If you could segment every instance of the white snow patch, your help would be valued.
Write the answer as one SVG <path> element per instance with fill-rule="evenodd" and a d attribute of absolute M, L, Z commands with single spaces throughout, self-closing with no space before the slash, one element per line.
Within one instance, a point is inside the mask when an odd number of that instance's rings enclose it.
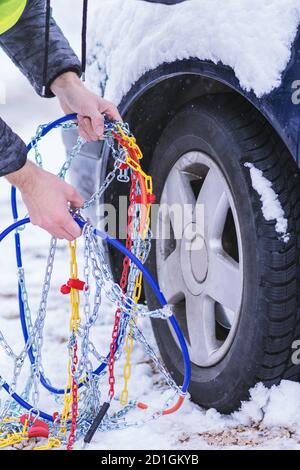
<path fill-rule="evenodd" d="M 288 226 L 288 221 L 285 216 L 285 214 L 277 195 L 273 189 L 272 184 L 268 179 L 263 176 L 263 172 L 255 167 L 252 163 L 247 162 L 244 166 L 250 169 L 250 174 L 253 188 L 254 188 L 260 197 L 262 204 L 262 209 L 263 215 L 266 221 L 276 220 L 275 229 L 277 233 L 281 235 L 281 239 L 286 243 L 289 241 L 290 237 L 287 232 Z"/>
<path fill-rule="evenodd" d="M 268 426 L 298 426 L 300 421 L 300 384 L 298 383 L 287 381 L 282 381 L 279 387 L 272 387 L 269 398 L 268 404 L 265 410 L 264 424 Z"/>
<path fill-rule="evenodd" d="M 290 428 L 294 426 L 299 426 L 300 418 L 300 383 L 282 380 L 279 386 L 273 386 L 269 389 L 259 382 L 250 392 L 250 400 L 247 402 L 243 402 L 241 407 L 238 412 L 233 413 L 232 417 L 242 424 L 247 425 L 260 422 L 266 426 L 271 427 L 280 426 Z"/>
<path fill-rule="evenodd" d="M 295 38 L 300 18 L 300 0 L 225 0 L 192 0 L 171 6 L 150 3 L 137 0 L 104 0 L 92 4 L 90 14 L 93 24 L 89 37 L 92 62 L 90 69 L 90 83 L 99 92 L 99 81 L 102 86 L 106 84 L 105 96 L 118 104 L 134 83 L 146 72 L 155 68 L 163 63 L 169 63 L 179 59 L 197 58 L 223 64 L 232 67 L 243 88 L 248 91 L 253 90 L 258 97 L 270 92 L 280 85 L 282 74 L 286 67 L 291 55 L 291 47 Z"/>
<path fill-rule="evenodd" d="M 246 402 L 243 402 L 239 411 L 232 414 L 233 418 L 237 420 L 241 424 L 245 426 L 249 426 L 253 423 L 261 422 L 263 419 L 263 410 L 267 403 L 269 398 L 269 390 L 262 385 L 264 384 L 258 383 L 250 392 L 250 400 Z"/>

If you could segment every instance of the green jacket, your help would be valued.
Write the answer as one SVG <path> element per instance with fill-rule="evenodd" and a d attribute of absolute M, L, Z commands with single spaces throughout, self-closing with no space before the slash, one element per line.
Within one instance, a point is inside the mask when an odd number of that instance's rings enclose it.
<path fill-rule="evenodd" d="M 0 34 L 4 33 L 14 26 L 20 18 L 25 8 L 27 0 L 0 0 Z"/>
<path fill-rule="evenodd" d="M 42 96 L 45 47 L 45 27 L 46 21 L 45 0 L 0 0 L 0 46 L 28 79 L 38 94 Z M 68 71 L 73 71 L 79 75 L 81 74 L 81 65 L 62 32 L 51 17 L 50 30 L 47 77 L 46 78 L 46 97 L 53 96 L 50 89 L 51 83 L 61 74 Z M 26 163 L 26 145 L 9 127 L 0 117 L 0 176 L 16 171 Z M 22 113 L 22 102 L 20 102 L 20 113 Z M 5 70 L 2 75 L 5 80 Z"/>

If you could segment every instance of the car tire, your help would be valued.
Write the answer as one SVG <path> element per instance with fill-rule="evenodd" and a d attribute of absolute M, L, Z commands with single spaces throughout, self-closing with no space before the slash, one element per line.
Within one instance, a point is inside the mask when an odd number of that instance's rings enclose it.
<path fill-rule="evenodd" d="M 243 98 L 230 93 L 203 97 L 196 102 L 187 105 L 174 116 L 163 132 L 154 152 L 150 167 L 157 203 L 161 202 L 168 179 L 185 155 L 191 160 L 191 167 L 179 171 L 195 172 L 199 187 L 192 187 L 193 194 L 198 198 L 206 179 L 205 172 L 213 167 L 220 176 L 216 181 L 216 192 L 220 180 L 228 192 L 230 208 L 225 222 L 229 247 L 226 252 L 236 261 L 243 281 L 234 281 L 242 291 L 238 310 L 230 323 L 227 305 L 231 305 L 231 301 L 226 299 L 225 304 L 215 301 L 205 294 L 205 303 L 200 301 L 196 283 L 192 301 L 187 301 L 193 281 L 185 280 L 182 266 L 178 264 L 166 275 L 162 267 L 172 252 L 169 246 L 158 249 L 159 240 L 154 240 L 147 264 L 154 277 L 170 276 L 169 284 L 181 276 L 189 293 L 185 298 L 173 297 L 174 312 L 189 342 L 189 335 L 196 337 L 193 326 L 195 320 L 197 326 L 203 323 L 215 324 L 216 345 L 223 346 L 234 331 L 222 354 L 207 353 L 207 360 L 204 352 L 199 355 L 195 350 L 196 363 L 192 360 L 192 376 L 189 391 L 193 400 L 206 408 L 215 408 L 221 412 L 228 413 L 237 409 L 242 401 L 248 398 L 250 388 L 260 381 L 269 386 L 279 383 L 282 378 L 297 380 L 300 367 L 291 363 L 293 341 L 300 335 L 298 301 L 299 283 L 298 252 L 300 217 L 299 171 L 288 150 L 265 119 Z M 273 189 L 277 195 L 288 221 L 288 241 L 276 232 L 276 221 L 264 219 L 260 195 L 253 189 L 248 163 L 254 165 L 271 183 Z M 168 323 L 164 320 L 153 320 L 154 333 L 164 362 L 178 384 L 183 382 L 183 364 L 180 351 Z M 199 283 L 206 284 L 208 277 L 216 292 L 216 296 L 226 296 L 223 286 L 215 281 L 218 265 L 213 264 L 209 248 L 205 248 L 206 254 L 202 253 L 195 268 L 201 270 L 196 282 L 204 279 L 203 264 L 207 263 L 205 281 Z M 201 310 L 188 321 L 187 305 L 197 313 L 197 308 L 193 302 L 197 295 L 208 320 L 200 320 Z M 150 288 L 145 284 L 146 301 L 151 309 L 157 308 L 158 304 Z M 187 269 L 189 277 L 194 255 L 185 264 L 192 263 Z M 213 318 L 207 314 L 205 305 L 209 305 Z M 225 252 L 225 236 L 222 232 L 222 248 Z M 230 290 L 230 283 L 223 277 L 226 288 Z M 175 179 L 172 188 L 179 192 Z M 237 225 L 240 239 L 237 241 Z M 236 270 L 232 279 L 237 279 Z M 199 155 L 202 159 L 197 167 Z"/>

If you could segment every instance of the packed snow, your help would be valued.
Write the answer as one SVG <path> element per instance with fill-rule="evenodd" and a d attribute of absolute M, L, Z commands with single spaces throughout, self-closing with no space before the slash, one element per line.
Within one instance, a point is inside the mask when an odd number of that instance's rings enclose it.
<path fill-rule="evenodd" d="M 280 385 L 269 390 L 259 383 L 251 392 L 250 400 L 242 404 L 241 409 L 229 416 L 221 415 L 215 410 L 205 410 L 188 400 L 179 412 L 142 427 L 96 435 L 91 449 L 216 449 L 220 448 L 237 449 L 250 448 L 257 449 L 300 449 L 300 384 L 284 381 Z M 290 0 L 285 2 L 256 0 L 245 1 L 249 14 L 241 15 L 241 1 L 209 2 L 190 0 L 200 11 L 197 20 L 189 15 L 190 25 L 185 26 L 190 38 L 195 32 L 200 37 L 203 27 L 209 27 L 207 13 L 210 8 L 215 13 L 212 25 L 224 14 L 225 19 L 235 5 L 237 13 L 232 16 L 233 28 L 237 32 L 238 17 L 244 17 L 243 29 L 250 34 L 251 23 L 248 18 L 250 14 L 262 23 L 263 14 L 270 14 L 271 22 L 267 27 L 275 44 L 263 44 L 266 25 L 260 31 L 258 27 L 252 30 L 258 59 L 264 66 L 261 71 L 250 50 L 246 48 L 247 58 L 246 64 L 236 63 L 235 71 L 241 82 L 260 93 L 265 93 L 280 83 L 280 74 L 289 59 L 289 48 L 294 36 L 299 16 L 298 2 Z M 173 50 L 172 40 L 161 52 L 158 58 L 153 56 L 152 44 L 155 33 L 161 26 L 161 17 L 169 35 L 169 16 L 175 31 L 184 26 L 179 14 L 172 16 L 167 7 L 130 0 L 122 1 L 101 1 L 103 8 L 103 18 L 97 17 L 99 35 L 103 33 L 115 48 L 110 63 L 105 63 L 109 71 L 119 71 L 112 78 L 107 91 L 118 101 L 136 79 L 149 67 L 156 67 L 157 60 L 164 60 L 169 48 Z M 66 378 L 67 356 L 66 350 L 69 316 L 69 300 L 59 293 L 59 287 L 68 278 L 67 245 L 60 242 L 55 266 L 46 325 L 43 353 L 46 372 L 56 386 L 64 386 Z M 0 54 L 0 64 L 5 73 L 7 105 L 0 107 L 1 114 L 26 141 L 34 132 L 37 124 L 51 120 L 60 115 L 61 111 L 54 100 L 42 101 L 36 97 L 24 80 Z M 2 270 L 0 297 L 0 328 L 16 351 L 20 351 L 23 342 L 18 315 L 13 237 L 0 245 L 0 263 Z M 24 263 L 27 270 L 27 280 L 31 304 L 34 312 L 39 301 L 49 237 L 39 229 L 31 227 L 24 232 Z M 141 350 L 135 347 L 133 358 L 133 374 L 130 386 L 130 395 L 156 405 L 166 392 L 166 386 L 161 383 Z M 127 32 L 129 24 L 129 12 L 135 20 L 142 19 L 150 35 L 148 46 L 144 43 L 143 33 L 134 32 L 134 50 L 123 50 L 122 64 L 127 56 L 127 66 L 120 69 L 114 64 L 120 55 L 121 36 L 111 37 L 109 29 L 118 24 L 128 48 Z M 53 0 L 54 12 L 64 30 L 74 31 L 74 20 L 77 26 L 76 34 L 71 35 L 72 43 L 78 50 L 80 15 L 73 17 L 73 11 L 82 4 L 81 0 L 64 0 L 64 8 L 60 0 Z M 47 139 L 43 146 L 48 168 L 55 171 L 65 156 L 59 133 Z M 113 307 L 105 304 L 105 318 L 95 327 L 94 338 L 102 351 L 107 351 L 112 325 Z M 11 219 L 8 185 L 1 179 L 0 230 L 7 226 Z M 0 374 L 10 381 L 12 371 L 12 364 L 0 349 Z M 226 38 L 232 38 L 232 52 L 229 64 L 233 66 L 241 47 L 241 37 L 235 42 L 228 22 Z M 214 55 L 214 61 L 223 60 L 217 49 L 221 34 L 214 25 L 211 51 Z M 50 412 L 57 407 L 44 391 L 41 395 L 41 407 Z M 147 320 L 141 323 L 151 342 L 155 346 L 149 324 Z M 107 14 L 110 10 L 109 3 L 118 4 L 119 10 L 107 20 Z M 119 391 L 122 384 L 122 362 L 116 374 Z M 131 66 L 144 54 L 145 58 L 134 71 Z M 273 7 L 279 18 L 278 22 L 273 21 Z M 199 48 L 203 49 L 204 38 L 199 39 Z M 149 8 L 153 8 L 153 15 L 148 13 Z M 185 54 L 190 54 L 189 44 Z M 126 13 L 124 4 L 129 7 Z"/>
<path fill-rule="evenodd" d="M 172 6 L 143 2 L 139 0 L 104 0 L 99 3 L 95 1 L 91 15 L 91 31 L 89 35 L 90 52 L 93 59 L 87 76 L 95 88 L 99 91 L 99 83 L 106 84 L 105 96 L 118 104 L 134 83 L 146 72 L 155 68 L 165 62 L 169 63 L 179 59 L 197 58 L 223 64 L 232 67 L 243 88 L 248 91 L 253 90 L 258 97 L 270 92 L 280 85 L 282 74 L 286 67 L 291 55 L 291 47 L 296 35 L 300 19 L 300 2 L 296 0 L 221 0 L 191 0 Z"/>
<path fill-rule="evenodd" d="M 199 449 L 238 448 L 281 449 L 300 448 L 300 384 L 287 381 L 283 381 L 281 385 L 270 390 L 259 384 L 252 390 L 250 400 L 242 404 L 241 409 L 229 416 L 222 415 L 213 409 L 205 410 L 188 400 L 179 412 L 138 428 L 97 434 L 90 448 L 99 450 L 130 449 Z M 69 317 L 69 299 L 59 293 L 59 287 L 68 278 L 67 243 L 60 242 L 56 260 L 45 330 L 45 337 L 43 349 L 43 362 L 47 375 L 56 386 L 63 386 L 66 380 L 68 327 Z M 1 244 L 0 255 L 0 264 L 5 275 L 1 280 L 0 301 L 0 327 L 15 351 L 20 351 L 23 341 L 18 315 L 18 309 L 16 291 L 16 275 L 13 245 L 13 237 Z M 34 312 L 37 307 L 40 295 L 49 239 L 48 235 L 37 228 L 31 227 L 24 232 L 24 264 L 27 270 L 27 279 L 30 302 Z M 142 350 L 136 346 L 133 355 L 133 373 L 129 389 L 131 397 L 139 399 L 153 405 L 158 405 L 168 393 L 165 385 L 151 366 Z M 106 302 L 103 309 L 102 320 L 98 322 L 94 330 L 93 339 L 103 353 L 107 351 L 111 333 L 114 309 Z M 1 231 L 11 219 L 8 186 L 1 184 L 2 203 L 0 209 Z M 0 352 L 1 375 L 10 381 L 12 372 L 12 360 L 7 360 L 2 348 Z M 57 409 L 57 405 L 49 395 L 41 391 L 41 408 L 51 413 Z M 54 164 L 63 158 L 63 150 L 51 136 L 48 141 L 56 156 Z M 117 392 L 121 392 L 122 382 L 123 358 L 116 368 Z M 141 324 L 151 343 L 155 347 L 154 341 L 148 320 L 143 320 Z M 142 416 L 135 413 L 128 420 L 138 419 Z M 81 448 L 82 442 L 77 442 L 77 448 Z M 26 375 L 22 375 L 23 384 Z M 1 398 L 5 397 L 2 391 Z"/>
<path fill-rule="evenodd" d="M 262 171 L 257 168 L 251 163 L 247 162 L 249 163 L 245 163 L 245 167 L 249 168 L 253 187 L 260 197 L 262 205 L 262 212 L 264 217 L 266 221 L 276 221 L 275 230 L 279 234 L 281 239 L 286 243 L 289 241 L 290 237 L 287 231 L 288 227 L 288 221 L 286 217 L 283 209 L 277 195 L 272 187 L 272 183 L 264 176 Z"/>

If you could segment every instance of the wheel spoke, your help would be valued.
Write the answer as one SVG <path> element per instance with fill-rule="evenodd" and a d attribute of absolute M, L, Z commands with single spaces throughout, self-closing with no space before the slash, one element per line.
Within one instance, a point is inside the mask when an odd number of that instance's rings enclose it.
<path fill-rule="evenodd" d="M 183 297 L 184 280 L 183 280 L 181 267 L 180 264 L 180 252 L 178 244 L 176 248 L 164 261 L 162 259 L 160 262 L 159 277 L 159 281 L 160 287 L 169 304 L 170 303 L 175 303 L 180 301 Z"/>
<path fill-rule="evenodd" d="M 186 314 L 188 331 L 190 343 L 190 351 L 191 361 L 198 365 L 204 366 L 209 360 L 212 354 L 219 349 L 221 343 L 216 338 L 216 327 L 214 307 L 214 302 L 204 295 L 196 296 L 187 293 L 186 298 Z"/>
<path fill-rule="evenodd" d="M 181 238 L 184 228 L 193 220 L 193 213 L 196 202 L 195 197 L 190 184 L 190 175 L 181 171 L 175 166 L 172 170 L 167 180 L 165 188 L 165 196 L 162 201 L 167 203 L 169 207 L 169 212 L 171 221 L 175 235 L 175 238 Z"/>
<path fill-rule="evenodd" d="M 224 307 L 235 313 L 239 311 L 242 294 L 242 289 L 243 285 L 242 278 L 242 274 L 240 271 L 239 264 L 225 253 L 211 251 L 209 252 L 210 272 L 206 286 L 206 293 L 213 299 L 219 303 Z"/>
<path fill-rule="evenodd" d="M 210 240 L 212 238 L 220 238 L 224 227 L 228 210 L 230 206 L 226 193 L 225 185 L 214 168 L 210 168 L 201 189 L 196 203 L 204 206 L 204 234 L 206 241 Z"/>

